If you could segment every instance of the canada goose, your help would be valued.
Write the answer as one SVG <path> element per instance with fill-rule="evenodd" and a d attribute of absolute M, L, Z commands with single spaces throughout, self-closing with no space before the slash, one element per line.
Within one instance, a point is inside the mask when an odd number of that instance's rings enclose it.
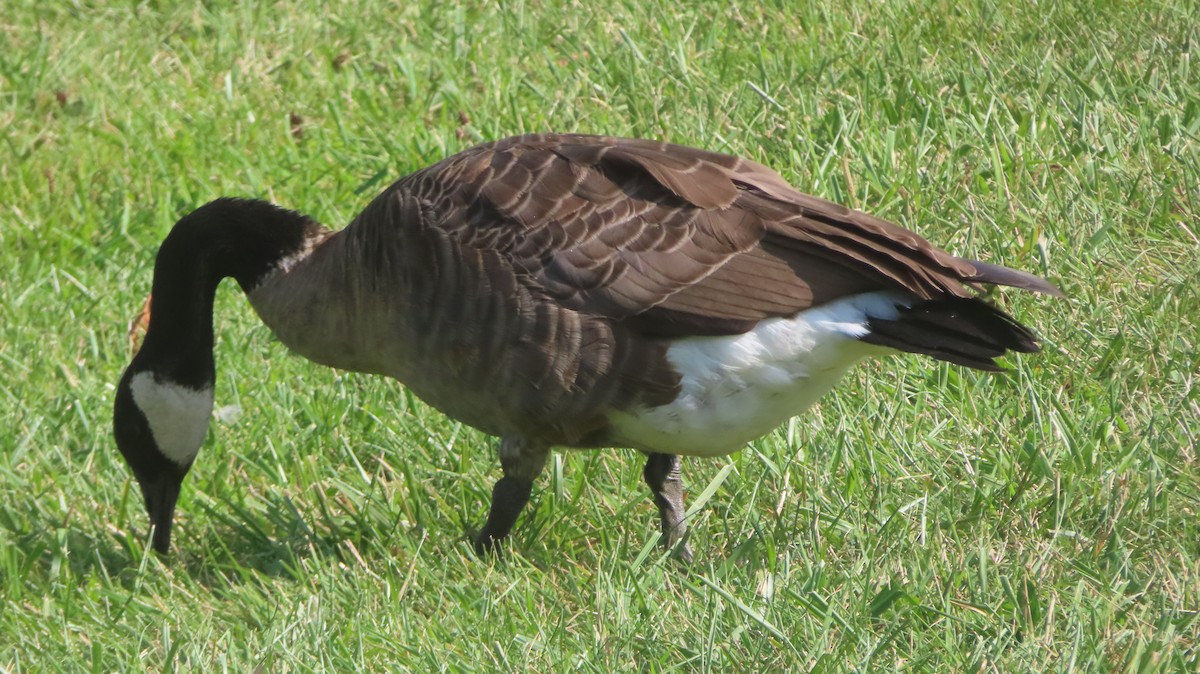
<path fill-rule="evenodd" d="M 994 359 L 1008 351 L 1038 351 L 1032 331 L 975 295 L 982 283 L 1062 295 L 1052 284 L 1024 272 L 955 257 L 895 224 L 798 192 L 768 167 L 744 159 L 661 142 L 592 136 L 543 134 L 514 137 L 467 150 L 393 183 L 342 231 L 334 232 L 305 216 L 261 201 L 221 198 L 179 219 L 156 255 L 148 332 L 115 392 L 114 435 L 143 492 L 153 528 L 152 547 L 165 554 L 180 486 L 204 439 L 213 405 L 213 296 L 222 278 L 234 277 L 261 318 L 285 345 L 306 358 L 336 368 L 393 376 L 443 413 L 498 437 L 503 476 L 495 485 L 490 513 L 474 544 L 480 553 L 493 549 L 510 532 L 552 448 L 632 447 L 649 455 L 643 473 L 661 517 L 663 543 L 688 559 L 679 455 L 716 456 L 731 453 L 812 405 L 859 359 L 903 351 L 984 370 L 1000 370 Z"/>

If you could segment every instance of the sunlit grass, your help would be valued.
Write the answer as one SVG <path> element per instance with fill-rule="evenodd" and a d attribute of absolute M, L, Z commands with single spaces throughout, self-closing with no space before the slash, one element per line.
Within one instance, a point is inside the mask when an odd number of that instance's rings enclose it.
<path fill-rule="evenodd" d="M 1194 671 L 1200 606 L 1200 290 L 1200 76 L 1195 61 L 1200 12 L 1184 2 L 631 3 L 592 9 L 543 3 L 47 3 L 13 0 L 0 16 L 0 417 L 0 669 L 7 671 L 498 671 L 866 671 Z M 633 451 L 560 454 L 550 464 L 502 562 L 476 560 L 466 538 L 482 521 L 497 472 L 491 439 L 431 411 L 394 382 L 321 368 L 289 355 L 256 320 L 233 283 L 218 292 L 217 405 L 223 409 L 184 488 L 172 557 L 148 556 L 141 499 L 109 436 L 112 389 L 130 353 L 125 328 L 147 293 L 155 247 L 178 216 L 218 195 L 263 196 L 340 227 L 391 180 L 478 141 L 539 129 L 664 138 L 753 157 L 777 168 L 798 187 L 896 220 L 951 250 L 1050 276 L 1070 295 L 1064 302 L 1009 291 L 999 300 L 1045 336 L 1045 353 L 1010 360 L 1011 375 L 988 376 L 910 356 L 863 367 L 819 407 L 729 459 L 685 462 L 690 499 L 712 493 L 691 519 L 697 563 L 685 569 L 654 548 L 658 525 Z"/>

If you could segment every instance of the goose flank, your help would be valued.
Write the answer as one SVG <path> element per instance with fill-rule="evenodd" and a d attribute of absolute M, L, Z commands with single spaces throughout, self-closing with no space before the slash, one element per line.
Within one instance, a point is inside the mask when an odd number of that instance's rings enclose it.
<path fill-rule="evenodd" d="M 141 487 L 153 528 L 152 547 L 166 554 L 179 489 L 203 442 L 213 406 L 213 296 L 221 279 L 235 278 L 264 322 L 290 350 L 326 366 L 394 377 L 443 413 L 501 439 L 498 450 L 503 475 L 495 485 L 490 513 L 474 544 L 480 553 L 498 549 L 523 508 L 552 448 L 630 447 L 647 454 L 644 477 L 660 513 L 664 544 L 689 559 L 679 456 L 717 456 L 733 452 L 816 402 L 856 361 L 897 352 L 918 353 L 980 370 L 1000 370 L 995 359 L 1009 351 L 1036 352 L 1034 333 L 978 295 L 985 285 L 1004 285 L 1060 297 L 1056 287 L 1032 274 L 954 256 L 889 222 L 796 191 L 771 169 L 752 161 L 663 142 L 593 136 L 543 134 L 514 137 L 472 148 L 403 178 L 384 190 L 344 229 L 334 232 L 301 214 L 257 200 L 220 198 L 181 218 L 163 242 L 156 258 L 149 323 L 143 343 L 118 384 L 114 409 L 114 439 Z"/>

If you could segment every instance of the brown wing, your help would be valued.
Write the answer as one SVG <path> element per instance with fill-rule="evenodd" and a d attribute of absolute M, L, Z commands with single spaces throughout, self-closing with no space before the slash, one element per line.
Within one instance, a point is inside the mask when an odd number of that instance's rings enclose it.
<path fill-rule="evenodd" d="M 396 185 L 427 203 L 435 225 L 467 246 L 495 251 L 565 307 L 620 320 L 644 333 L 663 335 L 727 334 L 745 331 L 765 317 L 786 315 L 854 293 L 883 289 L 903 289 L 921 298 L 970 297 L 973 282 L 1007 283 L 1049 292 L 1054 288 L 1035 277 L 959 259 L 936 248 L 917 235 L 885 221 L 796 191 L 771 169 L 748 160 L 660 142 L 576 135 L 531 135 L 479 146 L 406 178 Z"/>

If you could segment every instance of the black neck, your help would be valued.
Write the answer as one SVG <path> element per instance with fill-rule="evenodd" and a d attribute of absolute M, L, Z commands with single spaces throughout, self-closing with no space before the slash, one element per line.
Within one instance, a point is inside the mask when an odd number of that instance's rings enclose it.
<path fill-rule="evenodd" d="M 285 259 L 309 249 L 313 238 L 323 236 L 327 230 L 305 216 L 258 200 L 218 199 L 194 211 L 180 220 L 161 245 L 156 259 L 152 291 L 150 322 L 144 342 L 130 370 L 151 369 L 175 382 L 196 388 L 211 385 L 214 379 L 213 349 L 213 302 L 216 288 L 222 279 L 233 276 L 247 293 Z"/>

